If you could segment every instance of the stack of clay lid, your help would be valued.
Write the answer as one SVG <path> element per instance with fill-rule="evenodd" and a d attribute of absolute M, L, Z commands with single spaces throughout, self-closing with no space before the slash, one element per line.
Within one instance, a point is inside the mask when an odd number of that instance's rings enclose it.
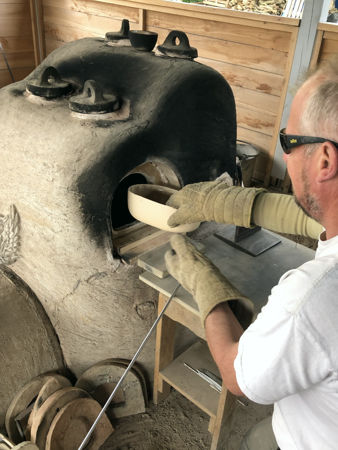
<path fill-rule="evenodd" d="M 23 437 L 26 433 L 30 415 L 36 403 L 41 403 L 50 395 L 57 390 L 67 386 L 71 386 L 70 380 L 63 376 L 55 373 L 51 373 L 38 376 L 34 378 L 26 384 L 20 389 L 12 400 L 7 411 L 5 418 L 5 425 L 9 438 L 16 444 L 20 443 Z M 41 391 L 40 399 L 36 402 L 36 400 L 39 396 Z"/>
<path fill-rule="evenodd" d="M 73 387 L 68 379 L 58 374 L 47 374 L 34 378 L 19 391 L 11 403 L 6 415 L 5 424 L 8 435 L 14 443 L 18 443 L 24 436 L 35 444 L 41 450 L 73 450 L 78 448 L 101 410 L 100 404 L 90 396 L 88 392 L 77 387 Z M 86 449 L 97 450 L 114 430 L 105 413 L 98 424 Z"/>
<path fill-rule="evenodd" d="M 29 441 L 24 441 L 19 444 L 16 445 L 0 433 L 0 450 L 39 450 L 39 449 L 33 442 Z"/>
<path fill-rule="evenodd" d="M 148 400 L 146 380 L 140 368 L 134 364 L 114 396 L 106 412 L 108 416 L 111 420 L 136 414 L 145 412 Z M 83 373 L 76 383 L 76 387 L 85 390 L 103 406 L 124 373 L 130 362 L 129 360 L 118 358 L 110 358 L 102 361 L 92 366 Z"/>

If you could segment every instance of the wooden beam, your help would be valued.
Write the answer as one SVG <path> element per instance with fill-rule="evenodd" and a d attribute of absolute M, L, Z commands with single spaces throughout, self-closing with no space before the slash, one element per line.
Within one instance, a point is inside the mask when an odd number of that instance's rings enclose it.
<path fill-rule="evenodd" d="M 322 44 L 324 31 L 322 31 L 318 29 L 317 32 L 316 39 L 313 50 L 310 66 L 311 69 L 314 69 L 317 64 L 321 48 Z"/>
<path fill-rule="evenodd" d="M 39 65 L 40 61 L 39 43 L 37 26 L 36 13 L 36 1 L 34 0 L 30 0 L 30 11 L 32 30 L 33 40 L 34 52 L 35 66 Z"/>

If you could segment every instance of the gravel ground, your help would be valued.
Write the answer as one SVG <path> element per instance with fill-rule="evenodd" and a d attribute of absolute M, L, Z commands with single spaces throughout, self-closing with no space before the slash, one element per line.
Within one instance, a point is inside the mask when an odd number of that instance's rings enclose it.
<path fill-rule="evenodd" d="M 152 403 L 145 413 L 132 416 L 119 420 L 115 425 L 115 431 L 100 449 L 102 450 L 175 450 L 188 449 L 193 450 L 210 449 L 211 436 L 208 430 L 209 417 L 177 391 L 173 390 L 168 398 L 155 407 Z M 229 421 L 223 425 L 218 448 L 224 450 L 238 450 L 241 440 L 245 433 L 251 426 L 272 413 L 272 407 L 259 405 L 249 401 L 245 400 L 246 405 L 237 404 Z"/>

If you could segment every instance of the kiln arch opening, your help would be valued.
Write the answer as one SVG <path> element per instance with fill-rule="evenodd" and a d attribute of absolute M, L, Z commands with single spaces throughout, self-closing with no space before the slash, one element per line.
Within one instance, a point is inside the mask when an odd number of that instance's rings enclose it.
<path fill-rule="evenodd" d="M 170 233 L 164 232 L 134 219 L 128 210 L 127 197 L 129 187 L 136 184 L 155 184 L 179 189 L 181 186 L 180 177 L 171 166 L 167 162 L 159 161 L 148 161 L 136 167 L 125 175 L 120 181 L 112 196 L 110 216 L 111 223 L 113 250 L 114 256 L 119 257 L 125 262 L 132 263 L 136 261 L 138 254 L 148 250 L 169 240 Z"/>

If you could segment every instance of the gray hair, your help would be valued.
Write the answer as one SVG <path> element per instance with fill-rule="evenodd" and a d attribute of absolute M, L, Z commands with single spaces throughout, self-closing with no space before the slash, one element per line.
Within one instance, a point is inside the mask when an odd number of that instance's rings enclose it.
<path fill-rule="evenodd" d="M 301 126 L 303 134 L 325 137 L 338 142 L 338 54 L 335 57 L 330 60 L 325 61 L 316 71 L 310 74 L 309 78 L 318 80 L 319 82 L 310 94 L 305 104 L 304 111 L 301 118 Z"/>

